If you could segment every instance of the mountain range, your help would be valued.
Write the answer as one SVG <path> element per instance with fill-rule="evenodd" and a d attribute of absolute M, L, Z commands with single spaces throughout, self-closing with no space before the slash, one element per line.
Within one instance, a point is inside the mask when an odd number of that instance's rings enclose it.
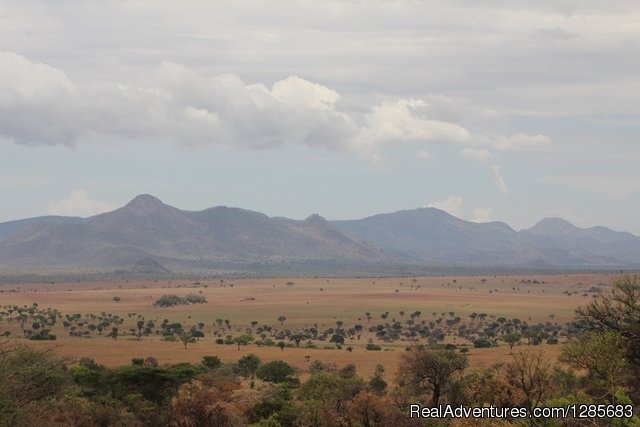
<path fill-rule="evenodd" d="M 435 208 L 421 208 L 377 215 L 357 220 L 329 221 L 316 214 L 302 220 L 273 217 L 247 210 L 220 206 L 198 211 L 186 211 L 167 205 L 151 195 L 140 195 L 123 207 L 110 212 L 86 218 L 47 216 L 0 223 L 0 268 L 24 270 L 38 268 L 116 270 L 129 266 L 145 272 L 152 263 L 155 271 L 163 271 L 165 265 L 175 270 L 243 263 L 299 263 L 332 262 L 366 264 L 554 268 L 615 268 L 640 266 L 640 238 L 630 233 L 614 231 L 604 227 L 579 228 L 560 218 L 543 219 L 530 229 L 518 231 L 501 222 L 475 223 L 462 220 Z"/>

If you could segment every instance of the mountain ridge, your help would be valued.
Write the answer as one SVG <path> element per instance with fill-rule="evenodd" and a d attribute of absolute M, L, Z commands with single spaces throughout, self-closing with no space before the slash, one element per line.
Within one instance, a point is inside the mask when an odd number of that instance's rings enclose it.
<path fill-rule="evenodd" d="M 640 237 L 627 232 L 615 231 L 602 226 L 580 228 L 561 218 L 544 218 L 530 228 L 517 231 L 504 222 L 477 223 L 463 220 L 439 209 L 427 207 L 373 215 L 362 219 L 329 221 L 318 214 L 313 214 L 302 220 L 268 216 L 259 212 L 233 207 L 217 206 L 197 211 L 186 211 L 166 204 L 150 194 L 140 194 L 122 207 L 109 212 L 85 218 L 67 217 L 38 217 L 0 223 L 0 267 L 17 267 L 26 268 L 30 266 L 118 268 L 134 265 L 142 260 L 173 263 L 179 265 L 198 263 L 277 262 L 315 262 L 333 260 L 344 262 L 375 263 L 411 263 L 452 266 L 522 266 L 595 267 L 640 266 Z"/>
<path fill-rule="evenodd" d="M 238 208 L 216 207 L 198 211 L 186 211 L 167 205 L 151 195 L 140 195 L 122 207 L 109 212 L 70 222 L 48 221 L 36 221 L 26 228 L 10 235 L 0 243 L 0 267 L 26 267 L 34 265 L 65 267 L 87 266 L 109 268 L 128 266 L 140 259 L 160 259 L 178 262 L 271 261 L 295 259 L 324 260 L 338 259 L 367 260 L 388 259 L 379 248 L 343 233 L 332 224 L 318 216 L 304 221 L 272 218 L 263 214 Z"/>

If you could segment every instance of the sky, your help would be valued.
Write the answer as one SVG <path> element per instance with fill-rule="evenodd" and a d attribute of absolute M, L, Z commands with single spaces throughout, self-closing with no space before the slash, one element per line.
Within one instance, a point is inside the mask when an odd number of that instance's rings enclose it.
<path fill-rule="evenodd" d="M 87 216 L 121 207 L 138 194 L 149 193 L 174 206 L 193 211 L 224 204 L 300 220 L 316 212 L 329 219 L 354 219 L 381 213 L 432 205 L 471 222 L 504 221 L 516 229 L 528 228 L 544 217 L 562 217 L 581 227 L 599 225 L 640 234 L 640 5 L 636 0 L 605 1 L 587 0 L 348 0 L 89 1 L 0 1 L 0 221 L 51 214 Z"/>

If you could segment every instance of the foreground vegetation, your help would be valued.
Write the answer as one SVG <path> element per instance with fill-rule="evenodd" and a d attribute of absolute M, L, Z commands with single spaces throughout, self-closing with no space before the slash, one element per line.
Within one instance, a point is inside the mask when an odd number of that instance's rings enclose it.
<path fill-rule="evenodd" d="M 507 363 L 470 369 L 465 353 L 436 339 L 416 341 L 402 354 L 398 372 L 386 372 L 381 364 L 370 377 L 359 376 L 356 365 L 337 366 L 317 360 L 309 364 L 309 377 L 302 379 L 293 367 L 280 359 L 264 363 L 256 356 L 248 354 L 226 365 L 215 355 L 205 356 L 200 364 L 161 365 L 154 357 L 134 358 L 130 365 L 107 368 L 86 357 L 76 362 L 54 355 L 51 351 L 34 350 L 7 336 L 0 346 L 0 425 L 161 426 L 359 426 L 448 425 L 521 425 L 558 426 L 566 425 L 637 426 L 640 422 L 637 418 L 606 418 L 586 420 L 415 420 L 407 417 L 410 402 L 433 406 L 443 403 L 472 406 L 522 407 L 561 406 L 573 403 L 630 404 L 640 401 L 640 296 L 640 276 L 627 276 L 614 282 L 610 292 L 598 294 L 577 311 L 573 335 L 562 346 L 561 365 L 550 366 L 539 341 L 531 340 L 531 345 L 518 346 Z M 498 337 L 523 332 L 515 329 L 511 332 L 501 327 Z M 50 311 L 42 322 L 60 317 Z M 410 332 L 416 321 L 400 329 L 404 333 Z M 182 331 L 179 337 L 195 338 Z M 137 333 L 144 334 L 144 323 Z M 233 342 L 240 347 L 242 339 Z"/>

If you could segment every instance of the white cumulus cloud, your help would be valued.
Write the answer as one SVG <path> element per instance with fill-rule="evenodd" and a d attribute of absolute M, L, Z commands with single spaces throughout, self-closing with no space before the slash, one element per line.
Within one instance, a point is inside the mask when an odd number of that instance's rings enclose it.
<path fill-rule="evenodd" d="M 89 198 L 86 190 L 77 189 L 72 191 L 69 198 L 50 202 L 46 208 L 46 212 L 51 215 L 76 216 L 86 217 L 109 211 L 113 209 L 112 205 Z"/>
<path fill-rule="evenodd" d="M 18 54 L 5 52 L 0 55 L 0 110 L 7 112 L 0 116 L 0 136 L 18 143 L 35 144 L 74 144 L 85 136 L 96 135 L 169 140 L 181 144 L 230 144 L 247 148 L 268 148 L 283 145 L 301 145 L 353 152 L 375 159 L 387 145 L 401 143 L 464 143 L 470 139 L 470 133 L 459 124 L 431 118 L 426 101 L 415 99 L 400 99 L 371 106 L 361 119 L 339 108 L 340 93 L 325 86 L 294 75 L 277 81 L 270 88 L 261 83 L 248 84 L 235 74 L 206 76 L 178 63 L 165 61 L 142 82 L 97 83 L 92 85 L 75 85 L 63 71 L 47 65 L 32 62 Z"/>
<path fill-rule="evenodd" d="M 443 210 L 454 216 L 460 218 L 464 216 L 463 197 L 456 195 L 449 195 L 446 199 L 429 204 L 428 207 L 431 207 Z"/>
<path fill-rule="evenodd" d="M 430 119 L 427 114 L 427 103 L 421 100 L 411 99 L 402 99 L 394 102 L 385 102 L 373 108 L 373 112 L 366 117 L 365 137 L 373 141 L 382 142 L 452 142 L 464 143 L 470 139 L 470 134 L 468 130 L 454 123 Z"/>
<path fill-rule="evenodd" d="M 472 209 L 470 216 L 467 215 L 464 206 L 464 201 L 462 197 L 457 195 L 450 195 L 443 200 L 434 202 L 428 205 L 427 207 L 431 207 L 443 210 L 456 217 L 461 219 L 465 219 L 472 222 L 482 223 L 491 221 L 492 219 L 491 215 L 493 210 L 490 208 L 482 208 L 480 207 Z"/>
<path fill-rule="evenodd" d="M 488 222 L 492 220 L 491 216 L 492 212 L 492 208 L 476 208 L 472 210 L 471 218 L 470 216 L 469 221 L 481 223 Z"/>

